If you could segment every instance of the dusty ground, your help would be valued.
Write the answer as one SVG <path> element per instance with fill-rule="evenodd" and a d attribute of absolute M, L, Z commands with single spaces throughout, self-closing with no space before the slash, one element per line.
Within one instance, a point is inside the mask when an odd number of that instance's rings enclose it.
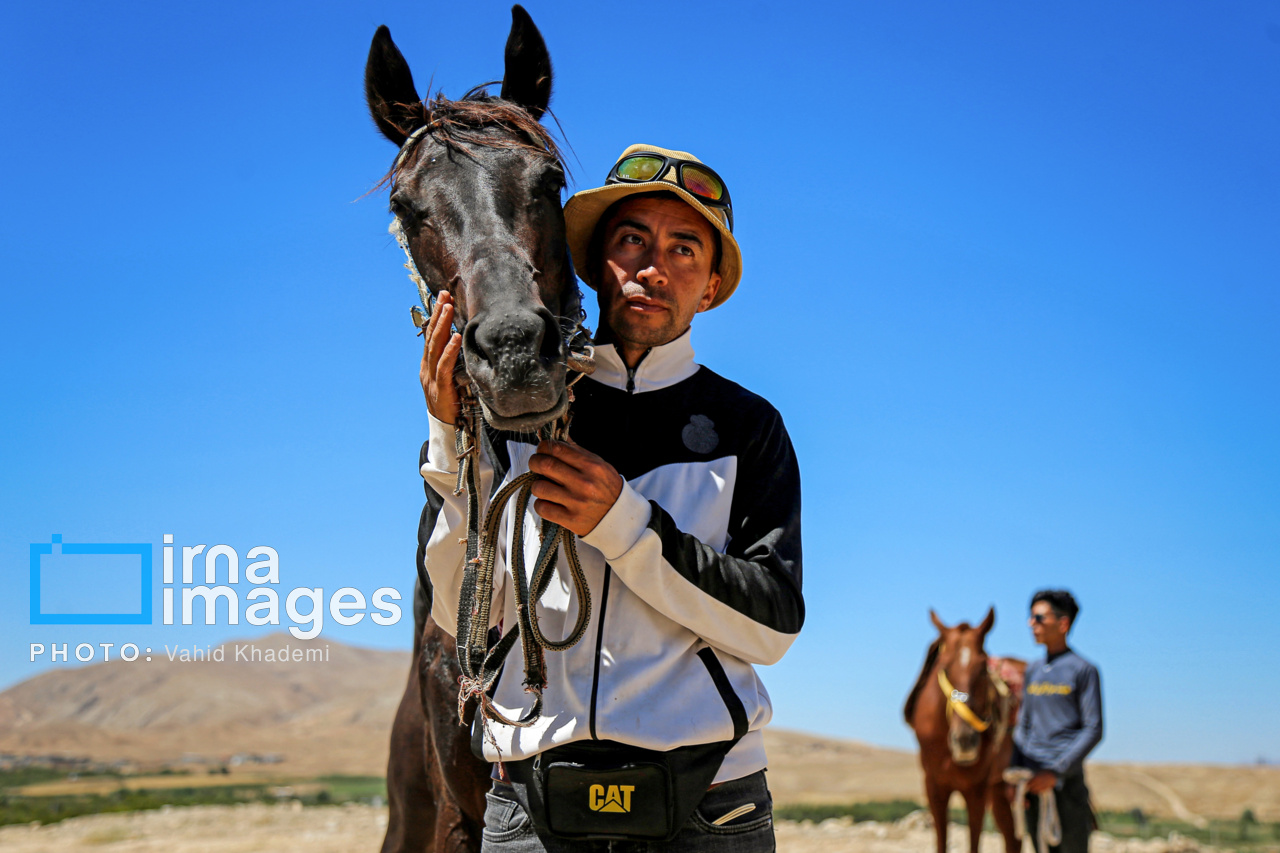
<path fill-rule="evenodd" d="M 204 806 L 125 814 L 85 816 L 45 827 L 17 826 L 0 828 L 0 849 L 8 853 L 57 853 L 96 850 L 118 853 L 351 853 L 377 850 L 386 826 L 387 809 L 355 805 L 303 809 L 299 803 L 277 805 Z M 829 820 L 820 824 L 781 822 L 776 830 L 781 853 L 933 853 L 933 833 L 923 816 L 913 815 L 895 824 L 869 823 L 854 824 L 846 820 Z M 1098 833 L 1093 840 L 1093 853 L 1192 853 L 1204 849 L 1179 838 L 1120 842 Z M 957 827 L 952 827 L 948 853 L 960 853 L 968 848 Z M 1003 853 L 1000 837 L 989 835 L 983 837 L 982 853 Z"/>
<path fill-rule="evenodd" d="M 1094 804 L 1102 811 L 1127 811 L 1138 807 L 1148 814 L 1170 817 L 1194 824 L 1207 817 L 1236 818 L 1249 807 L 1260 821 L 1280 821 L 1280 766 L 1252 766 L 1156 764 L 1089 764 L 1086 772 Z M 765 730 L 769 767 L 769 782 L 776 803 L 845 803 L 900 799 L 923 802 L 923 782 L 916 754 L 855 742 L 771 728 Z"/>

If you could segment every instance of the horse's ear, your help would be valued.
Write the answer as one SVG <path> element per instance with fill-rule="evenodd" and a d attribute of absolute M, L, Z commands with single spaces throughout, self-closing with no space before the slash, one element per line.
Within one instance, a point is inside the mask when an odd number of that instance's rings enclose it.
<path fill-rule="evenodd" d="M 994 607 L 992 606 L 981 623 L 977 627 L 976 631 L 980 637 L 985 637 L 994 625 L 995 617 Z"/>
<path fill-rule="evenodd" d="M 392 39 L 388 28 L 384 25 L 378 28 L 373 38 L 366 66 L 364 83 L 366 100 L 375 124 L 383 135 L 398 146 L 402 145 L 408 137 L 425 120 L 421 111 L 412 109 L 420 102 L 408 64 Z"/>
<path fill-rule="evenodd" d="M 550 57 L 541 34 L 524 8 L 518 4 L 512 7 L 512 26 L 505 50 L 505 70 L 500 96 L 525 108 L 536 119 L 540 119 L 550 103 L 552 87 L 552 67 Z"/>
<path fill-rule="evenodd" d="M 941 632 L 946 632 L 948 629 L 946 625 L 940 620 L 935 611 L 931 607 L 929 613 L 932 624 Z"/>

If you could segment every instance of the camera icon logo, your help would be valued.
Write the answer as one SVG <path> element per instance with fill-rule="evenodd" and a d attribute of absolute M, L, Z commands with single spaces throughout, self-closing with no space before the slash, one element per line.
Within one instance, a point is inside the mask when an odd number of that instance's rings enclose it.
<path fill-rule="evenodd" d="M 152 624 L 152 545 L 148 543 L 64 543 L 62 534 L 53 534 L 50 543 L 31 543 L 30 548 L 30 624 Z"/>

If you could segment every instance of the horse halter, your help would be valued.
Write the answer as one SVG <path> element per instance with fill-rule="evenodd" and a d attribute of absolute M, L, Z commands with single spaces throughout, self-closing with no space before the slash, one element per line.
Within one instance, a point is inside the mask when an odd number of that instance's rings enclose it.
<path fill-rule="evenodd" d="M 972 728 L 979 733 L 984 733 L 990 727 L 992 720 L 982 720 L 967 704 L 971 696 L 953 687 L 946 675 L 944 667 L 939 667 L 938 674 L 938 682 L 946 701 L 946 713 L 949 721 L 953 714 L 957 714 Z"/>
<path fill-rule="evenodd" d="M 566 329 L 562 324 L 562 338 L 567 354 L 566 367 L 579 374 L 567 383 L 571 387 L 584 375 L 590 375 L 595 370 L 591 331 L 585 326 L 586 313 L 581 307 L 581 294 L 579 288 L 579 308 L 572 327 Z M 404 266 L 410 279 L 416 285 L 422 306 L 428 309 L 425 316 L 417 306 L 411 307 L 411 317 L 415 326 L 424 334 L 430 314 L 434 311 L 436 298 L 417 267 L 402 224 L 398 216 L 394 216 L 388 230 L 407 257 Z M 408 153 L 420 139 L 437 124 L 434 120 L 411 133 L 402 145 L 393 164 L 392 175 L 397 174 Z M 566 246 L 565 277 L 567 286 L 577 288 L 573 263 Z M 455 312 L 454 330 L 461 334 L 462 330 L 457 325 L 457 316 Z"/>
<path fill-rule="evenodd" d="M 514 478 L 492 497 L 482 519 L 479 462 L 485 415 L 465 369 L 456 375 L 460 405 L 454 445 L 460 468 L 454 494 L 467 496 L 467 528 L 465 559 L 459 599 L 456 640 L 460 668 L 458 716 L 461 722 L 466 702 L 475 697 L 484 734 L 497 750 L 497 741 L 487 726 L 490 720 L 513 727 L 528 727 L 540 717 L 547 677 L 544 651 L 563 651 L 573 646 L 585 635 L 593 602 L 576 548 L 576 535 L 569 529 L 543 519 L 540 526 L 540 546 L 531 577 L 525 574 L 524 524 L 517 521 L 510 549 L 510 570 L 516 607 L 516 621 L 494 645 L 489 643 L 489 626 L 502 517 L 509 502 L 514 501 L 516 517 L 523 520 L 531 499 L 531 486 L 538 476 L 528 471 Z M 550 586 L 561 547 L 564 552 L 579 605 L 576 623 L 563 640 L 548 640 L 539 627 L 536 605 Z M 525 667 L 524 689 L 535 697 L 533 707 L 520 719 L 510 719 L 493 704 L 492 693 L 505 661 L 518 640 L 521 644 Z M 570 405 L 573 401 L 573 384 L 594 370 L 593 349 L 579 290 L 579 308 L 571 327 L 561 324 L 567 368 L 578 374 L 565 383 Z M 435 308 L 435 298 L 417 267 L 398 215 L 388 229 L 406 255 L 405 267 L 429 315 Z M 566 439 L 572 410 L 539 429 L 539 438 Z M 434 121 L 413 132 L 402 146 L 391 171 L 397 173 L 411 147 L 435 125 Z M 577 288 L 573 264 L 566 247 L 566 286 Z M 410 310 L 415 325 L 425 334 L 428 318 L 415 306 Z M 429 584 L 423 564 L 416 566 L 425 589 Z"/>

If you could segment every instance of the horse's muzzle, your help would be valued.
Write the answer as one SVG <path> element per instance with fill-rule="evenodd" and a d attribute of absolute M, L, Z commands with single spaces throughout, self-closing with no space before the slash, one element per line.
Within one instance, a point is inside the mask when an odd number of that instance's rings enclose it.
<path fill-rule="evenodd" d="M 948 743 L 952 759 L 955 764 L 962 766 L 970 765 L 977 761 L 981 744 L 981 734 L 962 722 L 958 727 L 953 725 L 949 733 Z"/>
<path fill-rule="evenodd" d="M 535 309 L 510 309 L 474 317 L 463 329 L 463 349 L 466 368 L 490 424 L 504 430 L 531 431 L 558 418 L 567 410 L 568 402 L 565 384 L 567 350 L 562 340 L 559 324 L 547 309 L 539 307 Z"/>
<path fill-rule="evenodd" d="M 565 390 L 558 402 L 550 409 L 538 412 L 531 412 L 509 417 L 498 414 L 486 403 L 483 396 L 478 397 L 486 422 L 497 429 L 510 432 L 533 433 L 543 426 L 552 423 L 564 415 L 568 411 L 569 403 L 568 394 Z"/>

